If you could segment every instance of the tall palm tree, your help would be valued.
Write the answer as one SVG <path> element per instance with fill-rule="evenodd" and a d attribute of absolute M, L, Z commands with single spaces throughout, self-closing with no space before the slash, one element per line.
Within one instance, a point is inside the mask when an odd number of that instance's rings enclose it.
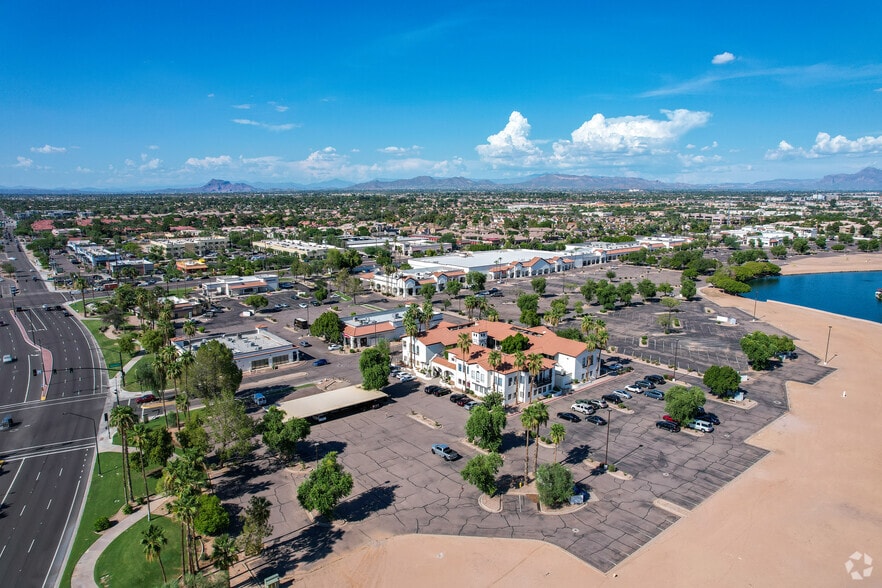
<path fill-rule="evenodd" d="M 177 354 L 175 354 L 175 359 L 170 362 L 166 367 L 166 373 L 169 379 L 171 379 L 173 386 L 176 409 L 175 415 L 176 427 L 180 427 L 179 412 L 177 397 L 178 397 L 178 390 L 177 385 L 183 370 L 181 363 L 177 359 Z"/>
<path fill-rule="evenodd" d="M 235 540 L 227 534 L 221 534 L 214 541 L 211 559 L 216 568 L 223 571 L 227 571 L 238 561 L 238 557 Z"/>
<path fill-rule="evenodd" d="M 519 350 L 514 353 L 513 358 L 513 365 L 518 371 L 516 375 L 516 399 L 520 402 L 519 396 L 520 383 L 521 379 L 521 375 L 526 365 L 526 356 L 523 352 Z"/>
<path fill-rule="evenodd" d="M 423 321 L 425 325 L 425 332 L 428 332 L 431 322 L 432 317 L 434 313 L 434 308 L 431 300 L 426 300 L 421 309 L 421 316 Z"/>
<path fill-rule="evenodd" d="M 189 348 L 181 354 L 179 360 L 183 370 L 184 380 L 184 391 L 189 393 L 188 378 L 190 369 L 195 363 L 195 354 Z"/>
<path fill-rule="evenodd" d="M 527 400 L 528 402 L 532 402 L 533 393 L 538 375 L 542 372 L 543 366 L 543 356 L 537 353 L 533 353 L 526 356 L 525 367 L 530 376 L 530 383 L 529 394 Z"/>
<path fill-rule="evenodd" d="M 492 305 L 487 307 L 486 313 L 486 317 L 488 321 L 495 322 L 499 322 L 499 311 Z"/>
<path fill-rule="evenodd" d="M 463 356 L 463 362 L 466 363 L 470 357 L 471 339 L 470 334 L 466 332 L 462 332 L 458 335 L 457 344 L 457 348 L 462 352 Z"/>
<path fill-rule="evenodd" d="M 493 386 L 492 390 L 495 394 L 496 390 L 496 385 L 497 377 L 496 372 L 498 368 L 501 364 L 503 359 L 501 351 L 497 349 L 494 349 L 489 352 L 488 357 L 488 363 L 494 372 L 493 377 Z"/>
<path fill-rule="evenodd" d="M 559 445 L 565 440 L 566 432 L 564 425 L 559 423 L 553 423 L 550 428 L 550 438 L 554 446 L 554 462 L 557 462 L 556 456 Z"/>
<path fill-rule="evenodd" d="M 145 489 L 145 498 L 147 510 L 148 523 L 151 519 L 150 504 L 150 493 L 146 473 L 146 468 L 147 460 L 146 451 L 148 443 L 149 428 L 143 423 L 136 423 L 132 428 L 131 434 L 132 440 L 139 448 L 140 456 L 139 460 Z"/>
<path fill-rule="evenodd" d="M 186 419 L 188 419 L 188 415 L 190 403 L 188 393 L 184 391 L 179 391 L 175 396 L 176 415 L 180 413 L 184 413 Z M 177 427 L 180 428 L 180 421 L 178 418 L 177 423 Z"/>
<path fill-rule="evenodd" d="M 548 423 L 549 417 L 546 404 L 539 402 L 535 402 L 530 406 L 535 406 L 535 413 L 534 417 L 536 422 L 535 435 L 537 442 L 534 443 L 535 447 L 534 472 L 538 472 L 539 429 Z"/>
<path fill-rule="evenodd" d="M 195 322 L 191 320 L 187 320 L 183 325 L 183 329 L 184 333 L 188 338 L 188 348 L 190 347 L 190 343 L 192 338 L 195 334 L 197 330 Z"/>
<path fill-rule="evenodd" d="M 83 306 L 83 310 L 84 316 L 88 316 L 88 311 L 86 307 L 85 298 L 85 290 L 87 283 L 85 279 L 82 276 L 78 275 L 73 279 L 73 285 L 75 290 L 79 290 L 81 294 L 81 298 Z"/>
<path fill-rule="evenodd" d="M 161 557 L 162 550 L 168 541 L 163 529 L 151 523 L 142 533 L 141 544 L 144 548 L 145 557 L 148 562 L 152 562 L 155 558 L 160 566 L 164 585 L 167 581 L 166 575 Z"/>
<path fill-rule="evenodd" d="M 521 414 L 520 420 L 525 432 L 525 462 L 524 477 L 525 483 L 528 479 L 529 463 L 529 448 L 530 440 L 534 430 L 538 428 L 538 420 L 539 416 L 535 407 L 539 404 L 537 402 L 526 407 Z"/>
<path fill-rule="evenodd" d="M 468 317 L 472 319 L 472 311 L 477 307 L 478 303 L 478 298 L 473 295 L 469 295 L 465 297 L 463 302 L 465 306 L 468 313 Z"/>
<path fill-rule="evenodd" d="M 124 493 L 127 501 L 133 501 L 133 494 L 128 455 L 128 434 L 130 430 L 138 420 L 137 416 L 131 406 L 124 405 L 117 405 L 112 408 L 110 413 L 109 424 L 118 430 L 121 438 L 123 458 L 123 473 Z"/>
<path fill-rule="evenodd" d="M 419 325 L 414 314 L 405 314 L 403 321 L 403 325 L 406 335 L 409 339 L 409 345 L 410 367 L 413 368 L 415 356 L 416 338 L 419 332 Z"/>

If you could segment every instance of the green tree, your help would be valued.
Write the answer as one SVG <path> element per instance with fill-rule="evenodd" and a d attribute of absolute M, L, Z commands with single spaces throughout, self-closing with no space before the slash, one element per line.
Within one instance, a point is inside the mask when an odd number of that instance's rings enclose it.
<path fill-rule="evenodd" d="M 521 333 L 515 333 L 514 335 L 510 335 L 506 337 L 501 341 L 500 346 L 501 351 L 506 354 L 513 354 L 519 351 L 524 351 L 528 349 L 530 345 L 530 341 L 528 337 Z"/>
<path fill-rule="evenodd" d="M 548 414 L 546 405 L 540 402 L 534 402 L 525 408 L 521 415 L 521 423 L 525 430 L 526 443 L 525 448 L 525 479 L 527 478 L 529 466 L 529 443 L 531 435 L 538 440 L 539 432 L 539 428 L 548 422 Z M 538 445 L 535 453 L 538 455 Z"/>
<path fill-rule="evenodd" d="M 549 464 L 544 464 L 538 468 L 537 473 L 536 483 L 540 501 L 545 505 L 549 507 L 554 508 L 568 501 L 572 495 L 573 485 L 573 479 L 572 474 L 569 469 L 558 463 L 553 463 Z"/>
<path fill-rule="evenodd" d="M 785 258 L 787 253 L 787 247 L 781 244 L 777 244 L 770 247 L 769 251 L 771 255 L 779 259 Z"/>
<path fill-rule="evenodd" d="M 218 340 L 212 340 L 200 345 L 196 353 L 191 375 L 185 385 L 189 383 L 190 391 L 197 396 L 207 400 L 224 393 L 234 394 L 238 389 L 242 379 L 242 372 L 233 360 L 233 352 Z"/>
<path fill-rule="evenodd" d="M 703 377 L 704 384 L 707 385 L 711 393 L 717 396 L 727 396 L 738 390 L 741 379 L 737 371 L 733 367 L 713 365 L 708 367 Z"/>
<path fill-rule="evenodd" d="M 665 394 L 665 410 L 672 418 L 679 422 L 684 423 L 688 422 L 692 420 L 697 408 L 701 407 L 706 403 L 706 398 L 704 392 L 696 386 L 687 387 L 679 385 L 675 385 L 668 390 Z"/>
<path fill-rule="evenodd" d="M 426 301 L 430 301 L 437 291 L 437 286 L 433 283 L 425 283 L 420 288 L 420 294 Z"/>
<path fill-rule="evenodd" d="M 806 254 L 809 250 L 809 243 L 808 239 L 802 237 L 794 238 L 791 246 L 794 251 L 799 254 Z"/>
<path fill-rule="evenodd" d="M 554 445 L 554 462 L 557 462 L 556 456 L 558 448 L 563 441 L 565 440 L 566 432 L 564 425 L 559 423 L 553 423 L 550 428 L 550 439 Z"/>
<path fill-rule="evenodd" d="M 459 281 L 455 280 L 447 280 L 445 287 L 445 294 L 447 294 L 449 298 L 456 298 L 458 295 L 462 287 L 462 285 Z"/>
<path fill-rule="evenodd" d="M 486 282 L 487 277 L 485 273 L 474 271 L 469 271 L 466 275 L 466 283 L 470 289 L 474 291 L 478 291 L 483 290 Z"/>
<path fill-rule="evenodd" d="M 211 494 L 204 494 L 199 496 L 198 501 L 198 509 L 195 517 L 193 523 L 195 531 L 202 535 L 206 535 L 215 536 L 223 532 L 229 527 L 230 519 L 228 511 L 224 508 L 218 496 Z"/>
<path fill-rule="evenodd" d="M 488 455 L 478 455 L 470 460 L 461 472 L 462 478 L 467 482 L 475 486 L 483 493 L 489 496 L 493 496 L 496 492 L 496 476 L 503 463 L 501 456 L 497 452 L 492 452 Z"/>
<path fill-rule="evenodd" d="M 242 522 L 242 532 L 239 538 L 242 550 L 246 557 L 256 556 L 262 553 L 264 546 L 264 539 L 272 533 L 273 526 L 269 522 L 271 503 L 266 498 L 258 496 L 252 496 L 247 507 L 241 516 Z"/>
<path fill-rule="evenodd" d="M 636 288 L 638 292 L 643 299 L 645 301 L 656 296 L 657 291 L 656 286 L 651 280 L 647 279 L 643 279 L 638 283 Z"/>
<path fill-rule="evenodd" d="M 615 303 L 618 299 L 618 292 L 615 286 L 605 281 L 599 281 L 595 291 L 595 295 L 599 304 L 606 310 L 615 310 Z"/>
<path fill-rule="evenodd" d="M 546 278 L 542 277 L 536 277 L 531 280 L 531 286 L 534 292 L 539 296 L 544 296 L 547 286 L 547 282 Z"/>
<path fill-rule="evenodd" d="M 343 324 L 337 314 L 332 311 L 328 311 L 321 314 L 313 323 L 310 327 L 310 334 L 314 336 L 319 337 L 330 343 L 339 343 L 342 339 Z"/>
<path fill-rule="evenodd" d="M 741 348 L 747 357 L 753 368 L 757 370 L 764 370 L 768 368 L 770 359 L 777 353 L 783 351 L 793 351 L 790 348 L 793 344 L 792 340 L 781 336 L 771 336 L 760 331 L 756 331 L 741 338 L 740 343 Z"/>
<path fill-rule="evenodd" d="M 487 360 L 488 364 L 493 372 L 497 372 L 500 365 L 502 364 L 503 360 L 502 352 L 498 349 L 493 349 L 488 353 Z M 496 392 L 497 373 L 492 374 L 492 395 L 499 395 L 501 400 L 501 395 Z M 487 400 L 485 397 L 485 405 L 487 404 Z"/>
<path fill-rule="evenodd" d="M 678 307 L 680 303 L 677 299 L 670 297 L 663 297 L 660 303 L 668 309 L 667 318 L 663 325 L 665 329 L 665 334 L 668 334 L 670 328 L 672 324 L 671 314 L 674 309 Z"/>
<path fill-rule="evenodd" d="M 132 428 L 139 421 L 132 407 L 124 405 L 116 405 L 111 409 L 109 421 L 110 426 L 117 428 L 120 434 L 123 458 L 123 481 L 126 500 L 130 501 L 134 499 L 129 463 L 129 434 Z"/>
<path fill-rule="evenodd" d="M 616 272 L 612 270 L 608 270 L 605 275 L 609 281 L 614 280 L 617 276 Z"/>
<path fill-rule="evenodd" d="M 347 473 L 337 461 L 337 452 L 329 452 L 320 462 L 307 479 L 299 487 L 297 493 L 298 500 L 302 507 L 308 510 L 315 510 L 325 517 L 332 518 L 336 507 L 339 501 L 351 492 L 353 485 L 353 480 L 351 474 Z"/>
<path fill-rule="evenodd" d="M 686 278 L 681 281 L 680 293 L 684 299 L 689 300 L 694 297 L 697 293 L 697 289 L 695 281 L 691 279 Z"/>
<path fill-rule="evenodd" d="M 390 372 L 390 357 L 377 348 L 372 347 L 364 350 L 359 359 L 359 368 L 363 379 L 362 386 L 367 390 L 378 390 L 387 385 Z"/>
<path fill-rule="evenodd" d="M 618 298 L 623 304 L 627 306 L 631 304 L 633 296 L 636 292 L 634 285 L 629 282 L 622 282 L 616 289 L 616 294 Z"/>
<path fill-rule="evenodd" d="M 465 427 L 466 436 L 469 442 L 475 443 L 483 449 L 494 452 L 498 451 L 502 443 L 502 432 L 506 425 L 506 416 L 505 409 L 499 404 L 489 408 L 481 403 L 472 409 Z"/>
<path fill-rule="evenodd" d="M 596 291 L 597 283 L 592 280 L 588 279 L 580 288 L 580 292 L 583 296 L 586 302 L 590 303 L 593 299 Z"/>
<path fill-rule="evenodd" d="M 265 296 L 257 294 L 247 296 L 244 300 L 244 304 L 256 310 L 264 308 L 268 306 L 269 302 L 268 298 Z"/>
<path fill-rule="evenodd" d="M 212 562 L 216 568 L 223 571 L 227 571 L 238 561 L 238 557 L 235 540 L 226 534 L 222 534 L 215 538 L 211 559 Z"/>
<path fill-rule="evenodd" d="M 145 489 L 145 498 L 148 514 L 148 521 L 150 518 L 150 492 L 146 472 L 146 466 L 147 462 L 146 449 L 148 444 L 147 439 L 149 430 L 144 423 L 136 423 L 132 428 L 131 433 L 132 441 L 139 447 L 140 451 L 136 460 L 141 470 Z"/>
<path fill-rule="evenodd" d="M 252 420 L 246 413 L 244 404 L 234 396 L 233 392 L 225 391 L 217 395 L 209 398 L 205 409 L 206 419 L 206 428 L 221 466 L 234 457 L 245 457 L 252 449 L 251 437 L 254 431 L 254 424 Z"/>
<path fill-rule="evenodd" d="M 271 405 L 264 414 L 261 425 L 263 442 L 271 451 L 275 453 L 286 463 L 292 463 L 297 455 L 297 443 L 309 436 L 311 429 L 309 422 L 300 418 L 292 418 L 286 421 L 284 419 L 286 413 Z"/>
<path fill-rule="evenodd" d="M 164 584 L 167 580 L 161 557 L 162 550 L 168 541 L 163 529 L 151 523 L 141 534 L 141 540 L 140 542 L 143 547 L 146 560 L 150 562 L 157 560 L 160 566 L 163 582 Z"/>
<path fill-rule="evenodd" d="M 749 285 L 739 281 L 723 273 L 718 272 L 708 279 L 708 283 L 716 287 L 721 289 L 728 294 L 741 294 L 749 292 L 751 289 Z"/>
<path fill-rule="evenodd" d="M 155 354 L 163 347 L 165 343 L 163 334 L 160 331 L 152 329 L 148 329 L 141 334 L 140 339 L 140 344 L 148 353 Z"/>

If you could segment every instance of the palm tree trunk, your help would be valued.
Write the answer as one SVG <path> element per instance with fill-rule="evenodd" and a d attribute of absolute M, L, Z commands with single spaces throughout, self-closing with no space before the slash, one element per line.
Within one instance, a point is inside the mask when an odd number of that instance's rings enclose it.
<path fill-rule="evenodd" d="M 187 574 L 187 554 L 185 535 L 185 522 L 182 518 L 181 523 L 181 572 L 182 576 Z"/>
<path fill-rule="evenodd" d="M 525 429 L 525 471 L 524 478 L 525 484 L 528 480 L 529 462 L 529 443 L 530 439 L 531 431 L 530 429 Z"/>
<path fill-rule="evenodd" d="M 141 449 L 140 454 L 140 458 L 142 474 L 143 479 L 145 488 L 145 501 L 147 509 L 148 521 L 149 522 L 151 518 L 150 507 L 150 495 L 148 483 L 146 474 L 145 461 L 146 457 L 145 457 L 143 449 Z"/>
<path fill-rule="evenodd" d="M 537 422 L 536 428 L 536 432 L 535 450 L 534 469 L 534 473 L 538 472 L 538 462 L 539 444 L 538 439 L 539 441 L 539 428 L 540 426 Z"/>
<path fill-rule="evenodd" d="M 157 553 L 157 558 L 160 566 L 164 585 L 167 581 L 166 572 L 165 574 L 164 566 L 161 559 L 161 553 Z"/>
<path fill-rule="evenodd" d="M 122 445 L 123 461 L 123 474 L 124 494 L 127 502 L 133 501 L 133 494 L 130 481 L 130 475 L 128 457 L 128 444 L 126 432 L 124 428 L 120 428 L 120 432 Z"/>

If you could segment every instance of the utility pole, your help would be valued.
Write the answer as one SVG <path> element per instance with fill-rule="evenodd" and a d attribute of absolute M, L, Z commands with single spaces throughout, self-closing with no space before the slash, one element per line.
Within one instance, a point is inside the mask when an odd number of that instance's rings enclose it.
<path fill-rule="evenodd" d="M 832 329 L 832 325 L 828 325 L 828 333 L 825 351 L 824 365 L 826 366 L 828 361 L 828 356 L 830 340 L 831 333 Z"/>

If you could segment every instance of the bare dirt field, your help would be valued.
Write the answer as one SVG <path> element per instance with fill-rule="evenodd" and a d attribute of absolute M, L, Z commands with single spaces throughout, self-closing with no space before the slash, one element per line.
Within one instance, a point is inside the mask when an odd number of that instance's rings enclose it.
<path fill-rule="evenodd" d="M 882 558 L 882 505 L 879 488 L 882 483 L 882 461 L 878 449 L 882 443 L 882 396 L 878 392 L 881 373 L 882 325 L 773 302 L 759 302 L 764 320 L 794 337 L 799 347 L 822 359 L 830 333 L 829 365 L 836 370 L 815 384 L 787 384 L 790 412 L 753 436 L 749 442 L 771 453 L 605 575 L 558 548 L 537 541 L 418 535 L 373 538 L 372 544 L 349 553 L 335 553 L 310 570 L 295 574 L 295 580 L 314 586 L 446 586 L 543 585 L 554 581 L 563 585 L 602 586 L 609 584 L 635 586 L 662 583 L 677 586 L 699 582 L 722 586 L 832 586 L 853 585 L 844 563 L 856 552 Z M 786 265 L 784 274 L 882 269 L 882 255 L 801 258 Z M 734 306 L 751 313 L 755 301 L 727 296 L 707 288 L 702 293 L 722 306 Z M 860 585 L 877 585 L 882 579 L 882 568 L 877 570 Z M 852 571 L 862 571 L 865 564 L 856 561 Z"/>

